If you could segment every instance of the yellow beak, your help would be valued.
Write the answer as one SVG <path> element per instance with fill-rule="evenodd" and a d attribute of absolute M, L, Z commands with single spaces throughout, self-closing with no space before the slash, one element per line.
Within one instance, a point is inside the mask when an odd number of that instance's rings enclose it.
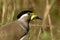
<path fill-rule="evenodd" d="M 31 15 L 31 20 L 32 20 L 37 17 L 37 14 L 36 16 L 33 12 Z"/>
<path fill-rule="evenodd" d="M 33 13 L 31 13 L 31 20 L 35 19 L 39 19 L 42 20 L 42 18 L 40 18 L 36 15 Z"/>

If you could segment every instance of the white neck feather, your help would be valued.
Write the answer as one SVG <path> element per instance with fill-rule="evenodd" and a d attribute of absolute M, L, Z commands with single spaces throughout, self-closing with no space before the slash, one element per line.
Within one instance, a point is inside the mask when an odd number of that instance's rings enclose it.
<path fill-rule="evenodd" d="M 18 20 L 22 20 L 24 17 L 28 16 L 28 14 L 25 14 L 21 16 Z"/>

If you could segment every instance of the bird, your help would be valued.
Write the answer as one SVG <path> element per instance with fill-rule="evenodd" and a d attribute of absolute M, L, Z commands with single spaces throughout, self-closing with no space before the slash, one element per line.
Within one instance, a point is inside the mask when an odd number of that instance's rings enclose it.
<path fill-rule="evenodd" d="M 8 23 L 4 25 L 1 27 L 0 28 L 0 40 L 19 40 L 24 36 L 28 34 L 29 30 L 29 25 L 30 21 L 34 20 L 35 19 L 40 19 L 41 21 L 41 18 L 36 15 L 33 11 L 29 10 L 24 10 L 20 12 L 19 13 L 17 16 L 17 20 L 10 23 Z"/>

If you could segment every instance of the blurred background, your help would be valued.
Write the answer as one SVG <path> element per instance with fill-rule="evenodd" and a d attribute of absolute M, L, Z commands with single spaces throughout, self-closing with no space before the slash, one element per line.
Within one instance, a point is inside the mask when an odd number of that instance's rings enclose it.
<path fill-rule="evenodd" d="M 0 26 L 4 25 L 4 24 L 12 22 L 18 19 L 15 17 L 18 15 L 20 11 L 27 9 L 32 10 L 40 17 L 44 20 L 37 20 L 31 21 L 29 25 L 30 25 L 30 30 L 28 34 L 26 36 L 25 40 L 60 40 L 60 0 L 0 0 Z"/>

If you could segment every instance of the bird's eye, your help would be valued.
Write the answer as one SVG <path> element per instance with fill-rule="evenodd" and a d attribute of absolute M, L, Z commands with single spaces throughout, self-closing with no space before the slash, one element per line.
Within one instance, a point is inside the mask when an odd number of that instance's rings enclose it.
<path fill-rule="evenodd" d="M 28 15 L 30 15 L 30 12 L 28 12 Z"/>

